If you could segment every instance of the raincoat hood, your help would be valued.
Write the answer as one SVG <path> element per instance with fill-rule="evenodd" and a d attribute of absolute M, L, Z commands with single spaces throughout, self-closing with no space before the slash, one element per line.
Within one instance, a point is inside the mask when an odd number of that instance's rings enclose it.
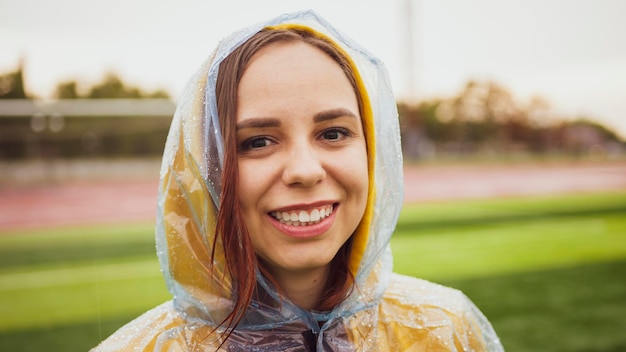
<path fill-rule="evenodd" d="M 190 81 L 179 104 L 166 145 L 161 172 L 161 186 L 159 193 L 157 236 L 158 254 L 168 287 L 174 298 L 174 305 L 189 318 L 202 320 L 215 325 L 219 324 L 230 310 L 232 293 L 221 247 L 212 248 L 217 210 L 220 204 L 221 172 L 223 161 L 223 145 L 217 114 L 215 90 L 219 65 L 232 51 L 261 29 L 268 27 L 298 27 L 329 38 L 343 50 L 357 68 L 360 77 L 359 84 L 366 101 L 362 118 L 367 134 L 370 169 L 370 200 L 365 218 L 355 234 L 351 264 L 358 289 L 344 302 L 331 311 L 316 315 L 297 307 L 278 294 L 257 270 L 257 281 L 270 296 L 281 302 L 277 309 L 255 300 L 238 328 L 255 330 L 271 328 L 299 320 L 313 330 L 320 330 L 318 321 L 331 323 L 337 316 L 349 316 L 379 301 L 387 285 L 391 272 L 391 256 L 388 246 L 402 203 L 402 165 L 397 111 L 386 72 L 381 62 L 327 23 L 315 13 L 310 11 L 281 16 L 271 21 L 244 29 L 223 40 L 212 56 Z M 212 250 L 216 252 L 212 270 L 208 270 Z"/>
<path fill-rule="evenodd" d="M 266 293 L 263 302 L 254 299 L 239 324 L 223 347 L 229 350 L 278 351 L 301 351 L 306 349 L 331 351 L 422 350 L 412 348 L 429 339 L 424 329 L 444 318 L 448 325 L 461 326 L 449 336 L 442 330 L 444 344 L 463 350 L 484 350 L 484 341 L 473 341 L 490 329 L 489 324 L 465 297 L 456 291 L 392 274 L 392 259 L 389 244 L 403 201 L 402 158 L 397 110 L 386 70 L 379 60 L 310 10 L 286 15 L 246 28 L 222 40 L 214 52 L 189 81 L 179 102 L 166 144 L 161 171 L 156 232 L 157 253 L 172 301 L 151 311 L 134 323 L 133 331 L 152 331 L 136 338 L 132 344 L 152 350 L 214 350 L 222 341 L 220 324 L 231 311 L 233 304 L 233 289 L 219 239 L 213 249 L 217 212 L 220 205 L 220 190 L 225 181 L 221 179 L 224 156 L 223 145 L 217 113 L 215 90 L 219 65 L 231 52 L 260 30 L 270 27 L 296 27 L 327 38 L 346 54 L 357 72 L 357 83 L 364 100 L 362 118 L 367 144 L 370 188 L 365 214 L 353 237 L 350 267 L 356 282 L 355 288 L 343 302 L 328 312 L 314 312 L 301 309 L 279 293 L 259 272 L 255 272 L 258 288 Z M 443 313 L 421 315 L 420 304 L 436 305 L 442 302 L 450 302 Z M 117 341 L 130 341 L 118 331 Z M 494 346 L 499 344 L 494 334 L 490 337 Z M 426 349 L 435 346 L 433 341 L 427 343 Z"/>

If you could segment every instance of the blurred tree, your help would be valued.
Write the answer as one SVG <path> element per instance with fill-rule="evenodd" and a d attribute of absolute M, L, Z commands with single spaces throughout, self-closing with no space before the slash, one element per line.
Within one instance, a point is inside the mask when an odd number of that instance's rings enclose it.
<path fill-rule="evenodd" d="M 570 126 L 584 126 L 592 129 L 596 131 L 601 137 L 605 139 L 613 142 L 617 142 L 621 141 L 620 137 L 616 133 L 605 126 L 586 117 L 582 117 L 575 120 L 571 122 Z"/>
<path fill-rule="evenodd" d="M 494 155 L 561 152 L 570 153 L 586 153 L 590 150 L 624 150 L 626 143 L 614 132 L 602 125 L 587 119 L 581 119 L 574 121 L 557 119 L 547 102 L 543 98 L 533 97 L 526 105 L 520 102 L 505 88 L 493 82 L 483 82 L 469 81 L 457 95 L 446 98 L 440 98 L 422 102 L 418 105 L 399 102 L 398 106 L 405 154 L 408 158 L 423 158 L 426 149 L 430 155 L 440 152 L 444 154 L 459 155 L 477 154 Z"/>
<path fill-rule="evenodd" d="M 101 83 L 98 83 L 91 88 L 85 98 L 96 99 L 111 99 L 124 98 L 128 99 L 147 98 L 169 98 L 169 96 L 165 90 L 158 90 L 152 93 L 147 93 L 136 87 L 128 86 L 121 80 L 117 74 L 113 73 L 107 73 Z"/>
<path fill-rule="evenodd" d="M 58 84 L 55 90 L 54 98 L 61 99 L 75 99 L 80 97 L 77 91 L 77 81 L 65 81 L 67 82 L 62 82 Z"/>
<path fill-rule="evenodd" d="M 19 66 L 16 71 L 0 75 L 0 99 L 24 99 L 28 98 L 25 91 L 23 77 L 23 60 L 20 60 Z"/>
<path fill-rule="evenodd" d="M 158 99 L 160 98 L 165 99 L 169 98 L 169 94 L 164 90 L 160 89 L 146 95 L 144 96 L 147 98 L 153 98 Z"/>
<path fill-rule="evenodd" d="M 113 73 L 109 73 L 104 77 L 103 81 L 93 86 L 86 97 L 94 99 L 103 98 L 140 98 L 141 96 L 139 89 L 134 87 L 127 87 L 117 75 Z"/>
<path fill-rule="evenodd" d="M 99 99 L 113 99 L 124 98 L 128 99 L 141 98 L 169 98 L 169 94 L 164 90 L 157 90 L 153 92 L 146 92 L 137 87 L 126 85 L 117 74 L 111 72 L 106 74 L 101 82 L 97 83 L 87 90 L 86 94 L 81 95 L 78 90 L 78 84 L 75 80 L 62 82 L 58 84 L 55 90 L 54 97 L 58 99 L 74 99 L 78 98 Z"/>

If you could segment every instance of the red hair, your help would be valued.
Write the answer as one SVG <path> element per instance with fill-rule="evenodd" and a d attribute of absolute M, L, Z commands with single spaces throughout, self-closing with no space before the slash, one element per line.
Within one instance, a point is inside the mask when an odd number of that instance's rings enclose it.
<path fill-rule="evenodd" d="M 258 266 L 260 271 L 280 292 L 280 288 L 272 276 L 255 254 L 239 203 L 237 146 L 236 139 L 237 93 L 239 83 L 250 60 L 260 49 L 272 43 L 283 41 L 301 41 L 322 50 L 340 65 L 354 89 L 361 114 L 363 109 L 363 100 L 356 82 L 356 75 L 349 61 L 333 43 L 306 30 L 294 29 L 265 29 L 254 35 L 225 58 L 220 65 L 216 85 L 217 109 L 224 145 L 224 164 L 222 174 L 221 202 L 217 220 L 214 248 L 219 235 L 223 244 L 227 268 L 232 279 L 234 294 L 234 304 L 232 312 L 221 323 L 227 327 L 226 339 L 244 316 L 245 312 L 257 290 L 256 276 L 252 274 Z M 345 299 L 354 286 L 354 278 L 349 269 L 349 260 L 352 244 L 351 236 L 340 249 L 330 264 L 332 274 L 328 278 L 321 296 L 314 308 L 319 311 L 330 310 Z"/>

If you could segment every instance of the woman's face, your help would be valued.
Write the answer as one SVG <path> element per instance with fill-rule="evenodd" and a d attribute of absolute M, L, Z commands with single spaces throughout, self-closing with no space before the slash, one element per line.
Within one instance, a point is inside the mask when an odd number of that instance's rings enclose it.
<path fill-rule="evenodd" d="M 355 230 L 363 215 L 366 205 L 368 186 L 368 172 L 366 146 L 356 95 L 344 72 L 336 62 L 321 50 L 303 42 L 277 42 L 261 49 L 252 58 L 239 84 L 236 129 L 239 170 L 239 200 L 255 251 L 273 275 L 304 273 L 308 271 L 324 270 L 341 247 Z"/>

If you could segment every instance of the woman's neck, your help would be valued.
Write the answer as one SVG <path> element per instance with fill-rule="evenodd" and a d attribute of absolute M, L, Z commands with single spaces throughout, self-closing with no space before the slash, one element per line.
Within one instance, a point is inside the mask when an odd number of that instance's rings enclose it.
<path fill-rule="evenodd" d="M 296 305 L 304 309 L 309 310 L 314 309 L 320 298 L 324 290 L 329 273 L 330 265 L 323 267 L 298 271 L 271 270 L 272 275 L 280 286 L 285 295 Z"/>

